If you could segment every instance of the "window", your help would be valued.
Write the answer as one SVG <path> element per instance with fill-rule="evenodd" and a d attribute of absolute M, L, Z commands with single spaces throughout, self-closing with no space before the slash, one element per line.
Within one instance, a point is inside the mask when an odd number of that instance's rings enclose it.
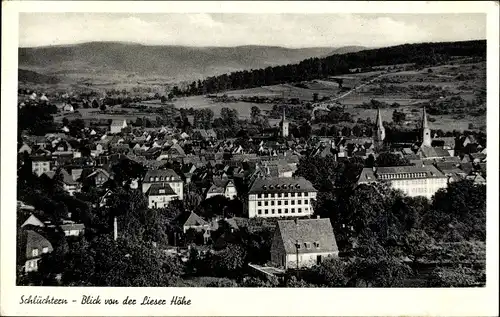
<path fill-rule="evenodd" d="M 303 243 L 305 244 L 306 249 L 310 249 L 311 248 L 311 244 L 308 242 Z"/>
<path fill-rule="evenodd" d="M 271 212 L 273 214 L 275 214 L 275 209 L 272 209 Z"/>
<path fill-rule="evenodd" d="M 284 205 L 288 205 L 288 200 L 285 200 L 284 203 Z"/>
<path fill-rule="evenodd" d="M 288 209 L 286 208 L 284 210 L 286 215 L 288 213 Z"/>
<path fill-rule="evenodd" d="M 261 198 L 262 195 L 259 193 L 258 195 L 257 193 L 257 198 Z"/>
<path fill-rule="evenodd" d="M 275 202 L 273 201 L 271 201 L 271 206 L 274 206 L 275 204 Z"/>
<path fill-rule="evenodd" d="M 149 179 L 151 183 L 152 182 L 154 181 L 154 177 L 151 176 Z"/>
<path fill-rule="evenodd" d="M 259 210 L 257 211 L 259 215 L 262 214 L 262 210 L 261 209 L 257 209 Z"/>
<path fill-rule="evenodd" d="M 295 197 L 295 193 L 291 193 L 291 195 L 290 193 L 291 197 Z"/>
<path fill-rule="evenodd" d="M 265 201 L 264 204 L 266 206 L 268 206 L 268 201 Z"/>
<path fill-rule="evenodd" d="M 268 210 L 265 210 L 265 214 L 267 215 L 268 214 Z"/>
<path fill-rule="evenodd" d="M 302 195 L 302 193 L 297 193 L 297 197 L 301 197 Z"/>
<path fill-rule="evenodd" d="M 278 208 L 277 212 L 278 210 L 278 214 L 281 214 L 282 212 L 281 208 Z"/>
<path fill-rule="evenodd" d="M 308 204 L 308 200 L 306 198 L 304 201 L 304 204 Z"/>
<path fill-rule="evenodd" d="M 295 213 L 295 209 L 293 208 L 291 208 L 291 213 Z"/>
<path fill-rule="evenodd" d="M 278 193 L 278 197 L 282 197 L 282 193 Z"/>
<path fill-rule="evenodd" d="M 314 246 L 317 248 L 321 247 L 320 246 L 320 245 L 319 241 L 315 241 L 317 242 L 314 242 Z"/>
<path fill-rule="evenodd" d="M 270 195 L 266 193 L 265 195 L 264 193 L 264 198 L 268 198 L 269 196 Z"/>
<path fill-rule="evenodd" d="M 277 205 L 281 205 L 282 201 L 278 201 L 277 204 Z"/>
<path fill-rule="evenodd" d="M 288 197 L 288 193 L 284 193 L 284 197 Z"/>
<path fill-rule="evenodd" d="M 48 253 L 48 247 L 44 247 L 43 246 L 42 253 Z"/>
<path fill-rule="evenodd" d="M 32 256 L 35 256 L 33 257 L 38 256 L 38 249 L 33 249 L 32 252 Z"/>
<path fill-rule="evenodd" d="M 306 193 L 305 191 L 304 196 L 307 197 L 309 193 L 307 191 Z"/>
<path fill-rule="evenodd" d="M 298 208 L 298 213 L 301 213 L 302 212 L 302 208 Z"/>
<path fill-rule="evenodd" d="M 295 205 L 295 200 L 291 200 L 291 205 Z"/>
<path fill-rule="evenodd" d="M 258 201 L 257 205 L 258 203 L 258 206 L 260 206 L 262 205 L 261 201 Z"/>
<path fill-rule="evenodd" d="M 297 204 L 299 205 L 303 202 L 301 200 L 297 200 Z"/>

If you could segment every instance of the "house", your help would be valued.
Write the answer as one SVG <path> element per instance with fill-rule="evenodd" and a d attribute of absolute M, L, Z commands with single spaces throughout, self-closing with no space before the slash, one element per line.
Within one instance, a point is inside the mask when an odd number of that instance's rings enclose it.
<path fill-rule="evenodd" d="M 145 194 L 148 199 L 148 204 L 149 208 L 164 208 L 168 206 L 171 201 L 179 199 L 178 195 L 172 188 L 168 183 L 154 183 L 149 186 Z"/>
<path fill-rule="evenodd" d="M 21 226 L 21 228 L 22 228 L 29 225 L 30 226 L 34 226 L 43 228 L 45 225 L 41 220 L 34 215 L 33 214 L 29 214 L 31 215 L 25 220 Z"/>
<path fill-rule="evenodd" d="M 84 224 L 79 224 L 72 221 L 64 220 L 62 225 L 61 223 L 60 227 L 63 232 L 64 232 L 65 236 L 80 236 L 84 234 L 85 230 L 85 228 Z"/>
<path fill-rule="evenodd" d="M 63 167 L 60 171 L 61 175 L 62 175 L 61 180 L 63 188 L 63 189 L 69 193 L 69 195 L 73 196 L 74 192 L 76 192 L 80 191 L 80 184 L 76 181 L 73 178 Z M 43 174 L 51 179 L 54 179 L 56 172 L 54 171 L 50 171 Z"/>
<path fill-rule="evenodd" d="M 120 133 L 123 129 L 127 127 L 127 123 L 126 120 L 120 119 L 117 119 L 113 120 L 110 126 L 110 132 L 111 134 L 115 134 Z"/>
<path fill-rule="evenodd" d="M 208 231 L 212 228 L 211 224 L 203 219 L 195 213 L 193 212 L 192 211 L 186 220 L 183 224 L 183 232 L 186 233 L 189 229 L 193 229 L 198 232 L 201 232 Z"/>
<path fill-rule="evenodd" d="M 74 107 L 70 104 L 66 104 L 62 107 L 62 111 L 71 113 L 74 112 Z"/>
<path fill-rule="evenodd" d="M 26 152 L 31 155 L 32 149 L 28 144 L 24 143 L 23 144 L 20 148 L 19 147 L 18 153 L 22 153 Z"/>
<path fill-rule="evenodd" d="M 17 245 L 18 264 L 22 266 L 25 272 L 36 272 L 38 269 L 38 263 L 41 258 L 43 254 L 49 253 L 53 251 L 53 247 L 51 243 L 44 237 L 40 234 L 32 230 L 27 230 L 21 229 L 20 233 L 18 238 Z"/>
<path fill-rule="evenodd" d="M 235 186 L 233 180 L 227 179 L 215 179 L 214 178 L 213 183 L 206 193 L 206 199 L 216 196 L 220 195 L 224 196 L 229 199 L 233 199 L 237 197 L 237 191 Z"/>
<path fill-rule="evenodd" d="M 181 201 L 183 198 L 183 182 L 181 178 L 174 170 L 170 169 L 164 170 L 148 170 L 145 175 L 142 182 L 142 190 L 145 194 L 149 188 L 153 184 L 161 184 L 163 185 L 168 184 L 173 190 Z"/>
<path fill-rule="evenodd" d="M 321 263 L 325 258 L 338 256 L 338 249 L 330 219 L 322 218 L 324 219 L 310 219 L 278 220 L 271 244 L 271 262 L 280 267 L 298 269 L 312 266 Z"/>
<path fill-rule="evenodd" d="M 106 170 L 99 168 L 87 175 L 83 181 L 84 183 L 91 184 L 94 186 L 99 187 L 103 185 L 105 183 L 110 179 L 110 175 Z"/>
<path fill-rule="evenodd" d="M 51 161 L 49 157 L 39 156 L 35 157 L 32 157 L 32 171 L 38 176 L 50 171 L 51 167 Z"/>
<path fill-rule="evenodd" d="M 248 195 L 248 208 L 249 218 L 258 217 L 308 216 L 313 214 L 312 200 L 316 198 L 317 191 L 309 181 L 302 177 L 280 178 L 275 177 L 273 178 L 256 178 L 251 185 Z"/>
<path fill-rule="evenodd" d="M 358 184 L 368 184 L 376 182 L 384 182 L 389 184 L 392 188 L 400 190 L 410 197 L 420 196 L 424 196 L 430 199 L 439 189 L 448 187 L 448 177 L 434 166 L 432 165 L 424 165 L 422 166 L 402 166 L 390 167 L 364 168 L 361 173 L 358 179 Z"/>

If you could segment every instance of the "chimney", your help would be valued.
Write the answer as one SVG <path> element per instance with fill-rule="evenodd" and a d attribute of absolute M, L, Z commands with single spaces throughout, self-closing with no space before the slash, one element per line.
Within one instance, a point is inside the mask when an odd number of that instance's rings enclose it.
<path fill-rule="evenodd" d="M 320 216 L 318 215 L 317 214 L 316 219 L 320 219 Z"/>
<path fill-rule="evenodd" d="M 117 218 L 115 215 L 114 220 L 114 240 L 116 241 L 118 237 L 118 231 L 117 222 Z"/>

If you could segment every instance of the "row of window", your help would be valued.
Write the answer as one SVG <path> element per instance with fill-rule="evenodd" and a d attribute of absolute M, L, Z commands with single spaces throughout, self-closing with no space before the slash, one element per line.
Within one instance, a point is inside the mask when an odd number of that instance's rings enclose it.
<path fill-rule="evenodd" d="M 162 181 L 172 181 L 176 180 L 174 176 L 164 176 L 166 177 L 160 176 L 162 177 L 149 177 L 149 181 L 152 182 L 157 181 L 155 182 Z"/>
<path fill-rule="evenodd" d="M 427 176 L 427 173 L 423 172 L 418 172 L 420 173 L 410 173 L 392 174 L 380 174 L 379 177 L 381 179 L 386 179 L 405 178 L 422 178 Z"/>
<path fill-rule="evenodd" d="M 39 250 L 35 248 L 36 249 L 32 249 L 32 256 L 36 257 L 37 255 L 38 257 L 39 251 Z M 43 253 L 47 253 L 48 251 L 48 247 L 43 247 L 42 251 Z"/>
<path fill-rule="evenodd" d="M 273 194 L 267 193 L 261 194 L 257 194 L 257 198 L 272 198 L 289 197 L 289 194 L 290 194 L 290 197 L 303 197 L 301 196 L 308 197 L 310 193 L 306 192 L 302 193 L 302 192 L 295 193 L 291 192 L 293 193 L 275 193 Z"/>
<path fill-rule="evenodd" d="M 270 203 L 271 207 L 275 205 L 275 201 L 264 201 L 264 206 L 268 206 Z M 308 199 L 304 199 L 303 202 L 304 204 L 308 204 L 309 202 L 309 200 Z M 282 205 L 282 201 L 280 200 L 276 202 L 278 206 Z M 295 205 L 295 200 L 290 200 L 290 205 Z M 301 205 L 302 204 L 302 200 L 297 200 L 297 205 Z M 284 200 L 283 203 L 284 205 L 288 205 L 288 200 Z M 262 202 L 260 201 L 257 202 L 258 206 L 262 206 Z"/>
<path fill-rule="evenodd" d="M 283 214 L 288 214 L 289 212 L 293 214 L 296 212 L 295 208 L 291 208 L 290 211 L 288 208 L 284 208 L 283 210 L 280 208 L 276 209 L 272 209 L 268 210 L 267 209 L 261 210 L 263 209 L 258 209 L 257 212 L 259 215 L 266 214 L 264 215 L 271 214 L 280 214 L 285 213 Z M 302 208 L 298 208 L 297 211 L 297 213 L 302 213 Z M 304 212 L 308 212 L 309 210 L 309 208 L 307 206 L 305 209 L 304 207 Z"/>

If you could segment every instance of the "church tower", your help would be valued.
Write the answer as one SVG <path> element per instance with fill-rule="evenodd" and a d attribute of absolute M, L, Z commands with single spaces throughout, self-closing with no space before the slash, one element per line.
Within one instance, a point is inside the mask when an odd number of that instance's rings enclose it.
<path fill-rule="evenodd" d="M 283 108 L 283 112 L 282 119 L 280 123 L 280 127 L 281 129 L 280 133 L 283 138 L 287 138 L 289 134 L 289 124 L 287 120 L 286 121 L 285 112 L 285 108 Z"/>
<path fill-rule="evenodd" d="M 423 109 L 422 122 L 422 142 L 421 146 L 431 147 L 432 140 L 431 135 L 431 131 L 428 124 L 426 112 L 425 107 L 425 105 Z"/>
<path fill-rule="evenodd" d="M 383 121 L 382 121 L 380 109 L 377 109 L 376 128 L 374 140 L 376 145 L 379 147 L 381 147 L 385 138 L 385 129 L 383 125 Z"/>

